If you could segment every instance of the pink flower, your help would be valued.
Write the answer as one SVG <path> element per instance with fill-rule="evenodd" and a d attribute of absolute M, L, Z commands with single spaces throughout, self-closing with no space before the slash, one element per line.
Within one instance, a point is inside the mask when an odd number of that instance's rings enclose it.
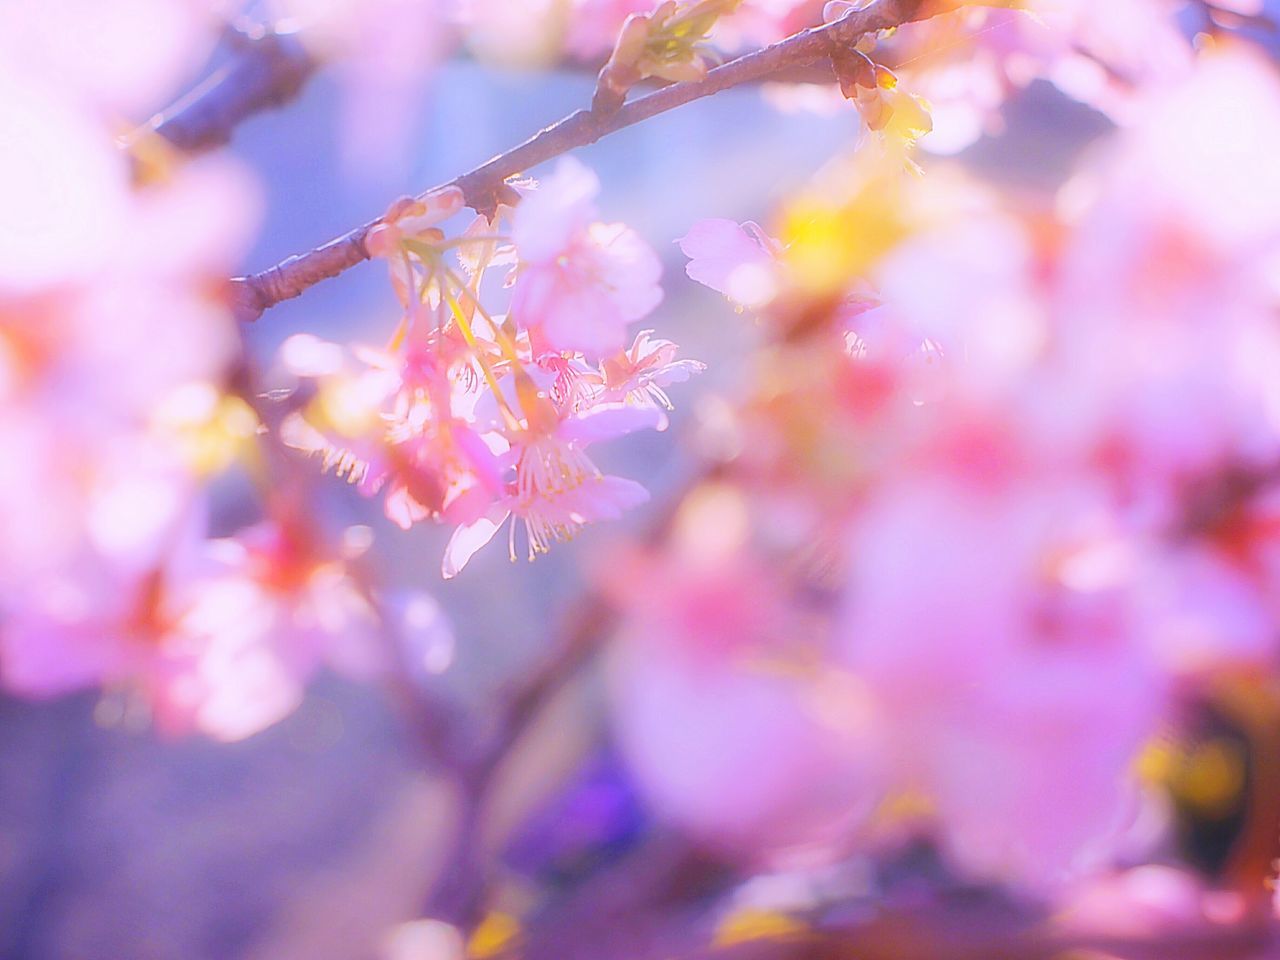
<path fill-rule="evenodd" d="M 81 102 L 106 120 L 119 116 L 146 116 L 148 112 L 161 109 L 175 92 L 175 84 L 188 79 L 191 68 L 210 54 L 224 19 L 219 4 L 200 0 L 121 0 L 106 4 L 88 0 L 50 0 L 40 3 L 7 4 L 0 8 L 0 60 L 30 78 L 56 86 L 60 96 Z"/>
<path fill-rule="evenodd" d="M 956 152 L 984 131 L 1000 128 L 999 107 L 1008 94 L 1038 78 L 1049 80 L 1070 96 L 1090 104 L 1125 123 L 1140 113 L 1146 93 L 1185 75 L 1193 60 L 1192 46 L 1177 17 L 1181 4 L 1167 0 L 1078 0 L 1067 4 L 1049 0 L 1030 0 L 1024 4 L 983 7 L 968 5 L 954 16 L 937 17 L 900 32 L 885 44 L 891 60 L 904 64 L 905 86 L 941 106 L 942 152 Z"/>
<path fill-rule="evenodd" d="M 145 662 L 146 645 L 135 640 L 155 612 L 146 598 L 148 584 L 105 568 L 87 569 L 83 567 L 71 575 L 48 577 L 35 584 L 27 583 L 21 598 L 5 597 L 8 609 L 0 633 L 0 679 L 7 690 L 22 696 L 42 699 L 125 679 Z"/>
<path fill-rule="evenodd" d="M 300 702 L 306 683 L 322 664 L 355 678 L 367 679 L 383 668 L 374 610 L 339 562 L 316 555 L 311 546 L 274 524 L 264 524 L 229 540 L 200 541 L 187 536 L 162 566 L 131 577 L 108 565 L 84 566 L 44 581 L 13 612 L 0 631 L 0 675 L 9 689 L 28 696 L 44 697 L 99 685 L 127 693 L 144 703 L 159 727 L 174 734 L 196 729 L 224 741 L 244 738 L 281 719 Z"/>
<path fill-rule="evenodd" d="M 308 55 L 326 63 L 339 84 L 341 134 L 338 140 L 346 173 L 397 183 L 407 174 L 407 141 L 412 128 L 415 102 L 448 52 L 452 41 L 449 19 L 452 5 L 438 0 L 272 0 L 278 19 L 298 25 L 297 39 L 308 47 Z"/>
<path fill-rule="evenodd" d="M 398 355 L 365 349 L 358 351 L 367 367 L 354 372 L 347 370 L 341 349 L 304 334 L 288 339 L 281 354 L 295 374 L 314 376 L 318 383 L 317 398 L 306 410 L 286 417 L 281 434 L 287 444 L 320 457 L 324 467 L 356 485 L 367 497 L 385 491 L 385 515 L 404 530 L 427 518 L 467 524 L 482 515 L 502 489 L 498 459 L 471 423 L 457 413 L 474 402 L 450 375 L 450 369 L 469 362 L 465 356 L 456 356 L 448 339 L 435 334 L 425 344 L 414 344 Z"/>
<path fill-rule="evenodd" d="M 436 225 L 459 212 L 464 204 L 463 192 L 455 187 L 445 187 L 420 198 L 402 199 L 394 203 L 382 219 L 370 229 L 364 243 L 371 256 L 382 258 L 388 262 L 393 289 L 409 317 L 415 320 L 427 311 L 421 293 L 425 281 L 408 256 L 402 245 L 406 239 L 429 243 L 442 236 Z M 481 217 L 476 222 L 488 224 Z"/>
<path fill-rule="evenodd" d="M 1259 666 L 1269 663 L 1278 651 L 1274 633 L 1275 607 L 1268 599 L 1270 582 L 1251 577 L 1245 566 L 1233 564 L 1221 552 L 1201 546 L 1154 555 L 1146 567 L 1139 594 L 1152 653 L 1173 675 L 1192 675 L 1226 667 Z"/>
<path fill-rule="evenodd" d="M 596 210 L 592 201 L 600 186 L 596 176 L 572 158 L 561 159 L 553 175 L 521 202 L 514 215 L 513 236 L 520 262 L 511 305 L 511 314 L 530 334 L 536 352 L 555 351 L 581 352 L 592 359 L 621 350 L 625 345 L 626 326 L 650 313 L 661 300 L 661 266 L 655 254 L 636 233 L 624 225 L 594 222 Z"/>
<path fill-rule="evenodd" d="M 662 417 L 657 429 L 662 430 L 667 426 L 666 412 L 675 408 L 663 387 L 688 380 L 690 376 L 703 371 L 707 367 L 702 362 L 690 359 L 677 359 L 678 346 L 672 341 L 652 337 L 653 330 L 645 330 L 638 334 L 630 349 L 601 361 L 598 401 L 607 403 L 622 402 L 635 406 L 658 409 Z"/>
<path fill-rule="evenodd" d="M 606 56 L 613 49 L 624 21 L 630 14 L 651 12 L 661 0 L 573 0 L 568 31 L 565 41 L 565 49 L 570 55 L 585 60 Z"/>
<path fill-rule="evenodd" d="M 519 517 L 525 526 L 528 559 L 547 552 L 553 542 L 571 539 L 588 522 L 614 518 L 648 500 L 648 493 L 638 482 L 603 474 L 585 452 L 592 443 L 659 426 L 661 418 L 658 410 L 617 404 L 605 404 L 561 418 L 544 398 L 541 417 L 531 415 L 529 426 L 513 434 L 508 459 L 513 464 L 515 477 L 506 495 L 483 518 L 456 529 L 446 549 L 442 572 L 447 579 L 460 572 L 476 551 L 489 542 L 509 516 Z M 509 552 L 515 560 L 515 526 L 511 526 Z"/>
<path fill-rule="evenodd" d="M 871 501 L 854 525 L 843 632 L 847 662 L 869 686 L 895 740 L 899 783 L 925 793 L 950 856 L 972 874 L 1010 878 L 1036 886 L 1050 884 L 1105 852 L 1129 813 L 1128 768 L 1164 708 L 1165 687 L 1146 646 L 1132 591 L 1136 557 L 1109 517 L 1105 501 L 1086 483 L 1043 482 L 1009 488 L 998 496 L 920 479 L 902 482 Z"/>
<path fill-rule="evenodd" d="M 536 361 L 538 370 L 552 373 L 554 377 L 546 393 L 558 410 L 574 412 L 586 410 L 600 401 L 602 375 L 599 368 L 591 366 L 575 355 L 563 354 L 545 354 Z"/>
<path fill-rule="evenodd" d="M 751 506 L 738 488 L 709 482 L 697 488 L 674 515 L 670 539 L 658 549 L 622 553 L 599 565 L 597 576 L 619 609 L 621 627 L 610 665 L 610 703 L 620 745 L 655 812 L 739 858 L 756 862 L 820 860 L 838 856 L 881 794 L 885 766 L 875 708 L 856 679 L 829 669 L 817 657 L 829 633 L 790 589 L 786 577 L 751 540 Z"/>
<path fill-rule="evenodd" d="M 751 506 L 740 490 L 727 484 L 703 483 L 685 499 L 672 519 L 670 536 L 660 549 L 623 549 L 595 574 L 603 590 L 614 602 L 627 624 L 626 632 L 651 651 L 661 650 L 708 668 L 727 662 L 785 657 L 805 642 L 805 633 L 781 578 L 749 540 Z"/>
<path fill-rule="evenodd" d="M 713 32 L 713 37 L 719 45 L 732 49 L 766 45 L 821 22 L 822 0 L 744 0 L 736 9 L 718 21 Z"/>
<path fill-rule="evenodd" d="M 883 762 L 874 717 L 860 691 L 823 683 L 835 678 L 743 662 L 722 662 L 710 668 L 650 644 L 652 637 L 631 634 L 612 651 L 609 674 L 613 723 L 619 745 L 655 814 L 746 863 L 801 866 L 830 861 L 845 850 L 881 794 Z"/>
<path fill-rule="evenodd" d="M 387 517 L 404 530 L 425 519 L 439 519 L 451 523 L 468 523 L 484 513 L 500 490 L 497 458 L 477 433 L 461 421 L 444 419 L 425 423 L 421 432 L 389 447 L 387 454 L 385 510 Z"/>
<path fill-rule="evenodd" d="M 216 739 L 240 740 L 282 719 L 300 704 L 307 683 L 322 665 L 357 680 L 369 680 L 385 668 L 376 611 L 341 563 L 315 553 L 315 547 L 277 524 L 263 524 L 228 540 L 212 541 L 206 549 L 213 566 L 194 586 L 178 626 L 180 633 L 166 642 L 176 656 L 161 673 L 164 684 L 157 694 L 173 726 L 186 722 Z"/>
<path fill-rule="evenodd" d="M 1076 417 L 1093 422 L 1096 433 L 1130 465 L 1128 483 L 1157 488 L 1237 461 L 1267 463 L 1280 453 L 1280 399 L 1274 373 L 1280 353 L 1280 337 L 1274 325 L 1274 258 L 1280 255 L 1280 176 L 1267 156 L 1280 147 L 1280 87 L 1272 67 L 1243 52 L 1228 50 L 1206 56 L 1190 79 L 1151 99 L 1139 123 L 1118 135 L 1104 161 L 1080 181 L 1092 192 L 1062 253 L 1052 296 L 1058 322 L 1059 358 L 1066 375 L 1091 387 L 1076 402 Z"/>
<path fill-rule="evenodd" d="M 750 308 L 759 308 L 771 301 L 779 292 L 781 283 L 779 258 L 781 243 L 765 234 L 757 224 L 749 221 L 740 225 L 730 220 L 713 218 L 697 222 L 678 242 L 683 253 L 690 258 L 685 271 L 690 278 L 723 294 L 734 303 Z"/>
<path fill-rule="evenodd" d="M 0 472 L 0 587 L 67 568 L 91 556 L 125 564 L 132 570 L 155 563 L 170 524 L 192 499 L 199 469 L 163 421 L 192 394 L 218 399 L 227 364 L 239 347 L 236 327 L 219 296 L 220 285 L 246 244 L 254 219 L 255 193 L 239 168 L 218 157 L 184 163 L 162 182 L 132 186 L 127 157 L 91 116 L 25 81 L 21 87 L 0 67 L 0 122 L 28 132 L 0 163 L 0 206 L 13 213 L 0 248 L 0 436 L 11 456 Z"/>
<path fill-rule="evenodd" d="M 478 60 L 511 69 L 548 69 L 560 60 L 568 4 L 561 0 L 461 0 L 456 5 L 458 20 L 463 29 L 465 46 Z"/>
<path fill-rule="evenodd" d="M 457 402 L 458 387 L 437 364 L 437 356 L 430 347 L 409 349 L 400 368 L 401 383 L 390 412 L 386 416 L 386 445 L 379 463 L 361 485 L 372 492 L 386 483 L 386 515 L 404 530 L 422 519 L 433 518 L 453 523 L 467 523 L 481 516 L 501 490 L 499 460 L 470 422 L 454 412 L 467 404 Z"/>
<path fill-rule="evenodd" d="M 7 129 L 24 131 L 0 157 L 0 204 L 5 209 L 6 229 L 0 236 L 0 296 L 27 292 L 93 274 L 109 253 L 99 241 L 105 229 L 114 233 L 123 226 L 131 210 L 126 157 L 77 103 L 57 96 L 10 67 L 9 63 L 0 57 L 0 123 Z"/>
<path fill-rule="evenodd" d="M 1229 903 L 1240 895 L 1234 891 L 1213 888 L 1204 876 L 1188 869 L 1160 864 L 1150 864 L 1091 878 L 1067 891 L 1064 907 L 1059 914 L 1067 931 L 1079 931 L 1090 938 L 1111 938 L 1133 942 L 1146 938 L 1190 941 L 1214 937 L 1223 924 L 1213 918 L 1214 902 Z"/>

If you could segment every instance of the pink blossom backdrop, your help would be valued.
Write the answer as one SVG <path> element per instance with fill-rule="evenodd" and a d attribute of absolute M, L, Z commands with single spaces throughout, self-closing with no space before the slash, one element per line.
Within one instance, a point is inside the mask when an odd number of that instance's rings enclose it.
<path fill-rule="evenodd" d="M 1273 8 L 1245 2 L 934 2 L 293 0 L 262 3 L 61 0 L 0 11 L 0 517 L 0 955 L 18 957 L 846 957 L 1266 957 L 1275 954 L 1274 861 L 1280 854 L 1280 713 L 1275 596 L 1280 418 L 1280 91 Z"/>

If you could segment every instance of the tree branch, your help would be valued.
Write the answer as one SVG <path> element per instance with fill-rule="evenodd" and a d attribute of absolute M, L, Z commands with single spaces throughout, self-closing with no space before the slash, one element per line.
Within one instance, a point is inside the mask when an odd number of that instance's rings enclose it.
<path fill-rule="evenodd" d="M 684 858 L 665 853 L 674 870 L 645 870 L 644 850 L 544 908 L 531 922 L 524 940 L 501 960 L 725 960 L 1052 960 L 1069 957 L 1115 960 L 1276 960 L 1280 955 L 1280 929 L 1270 915 L 1252 915 L 1228 924 L 1190 917 L 1182 921 L 1130 921 L 1128 932 L 1113 930 L 1098 921 L 1083 921 L 994 887 L 954 885 L 933 877 L 933 887 L 917 878 L 903 888 L 832 901 L 817 908 L 790 912 L 794 931 L 743 939 L 718 937 L 715 930 L 732 911 L 732 895 L 705 893 L 706 880 L 715 881 L 714 867 L 689 850 Z"/>
<path fill-rule="evenodd" d="M 492 867 L 481 856 L 481 838 L 497 774 L 547 708 L 563 690 L 591 664 L 607 636 L 616 629 L 619 613 L 608 597 L 593 588 L 568 613 L 555 633 L 559 640 L 546 655 L 500 691 L 494 724 L 466 761 L 455 765 L 453 778 L 460 795 L 461 815 L 445 862 L 424 902 L 425 915 L 471 930 L 482 915 Z M 679 492 L 649 522 L 642 538 L 652 545 L 667 535 L 684 494 Z M 710 466 L 702 476 L 715 477 L 717 468 Z"/>
<path fill-rule="evenodd" d="M 453 780 L 459 792 L 460 815 L 445 862 L 424 902 L 425 915 L 455 924 L 465 931 L 473 928 L 482 915 L 490 871 L 480 852 L 481 838 L 495 775 L 544 709 L 590 660 L 614 621 L 614 612 L 605 600 L 593 592 L 572 612 L 561 634 L 564 638 L 549 655 L 502 692 L 494 730 L 469 759 L 455 765 Z"/>
<path fill-rule="evenodd" d="M 281 107 L 293 100 L 320 65 L 309 56 L 293 32 L 266 25 L 240 25 L 229 27 L 225 38 L 234 51 L 231 59 L 201 83 L 143 125 L 142 130 L 158 134 L 180 149 L 197 152 L 228 144 L 238 124 L 264 110 Z M 831 69 L 821 64 L 784 68 L 768 79 L 797 83 L 833 83 L 835 78 Z M 569 57 L 555 66 L 558 70 L 596 75 L 605 61 Z M 652 88 L 670 86 L 666 81 L 646 81 L 639 86 Z"/>
<path fill-rule="evenodd" d="M 666 86 L 607 113 L 581 109 L 546 128 L 523 143 L 445 184 L 461 188 L 469 206 L 487 212 L 494 207 L 507 179 L 538 164 L 680 106 L 733 87 L 781 75 L 827 58 L 833 49 L 848 48 L 863 36 L 933 15 L 937 8 L 917 0 L 876 0 L 828 24 L 806 30 L 710 70 L 703 79 Z M 373 220 L 309 252 L 291 257 L 265 271 L 231 280 L 231 303 L 238 318 L 247 322 L 256 320 L 265 310 L 286 299 L 297 297 L 314 284 L 335 276 L 370 257 L 363 243 L 368 231 L 380 221 Z"/>
<path fill-rule="evenodd" d="M 250 116 L 265 109 L 281 106 L 296 97 L 317 66 L 292 33 L 256 25 L 231 27 L 226 35 L 237 53 L 228 63 L 213 73 L 198 86 L 167 109 L 151 118 L 144 128 L 158 134 L 181 149 L 191 151 L 205 150 L 227 143 L 237 125 Z"/>

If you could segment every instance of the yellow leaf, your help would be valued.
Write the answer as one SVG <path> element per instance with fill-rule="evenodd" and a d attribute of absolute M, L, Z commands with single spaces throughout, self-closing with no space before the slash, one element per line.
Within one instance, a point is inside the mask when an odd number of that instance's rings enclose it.
<path fill-rule="evenodd" d="M 898 198 L 900 192 L 891 174 L 873 178 L 847 202 L 833 204 L 824 198 L 811 196 L 791 205 L 784 215 L 781 238 L 786 246 L 784 259 L 797 286 L 813 297 L 832 296 L 847 288 L 852 281 L 865 277 L 869 269 L 906 235 L 907 228 L 903 221 Z"/>
<path fill-rule="evenodd" d="M 194 472 L 202 476 L 214 475 L 226 469 L 245 451 L 246 445 L 256 434 L 259 424 L 256 414 L 241 398 L 231 395 L 222 395 L 211 384 L 191 384 L 176 391 L 158 407 L 155 417 L 156 426 L 173 440 L 183 459 Z"/>
<path fill-rule="evenodd" d="M 498 911 L 491 911 L 480 923 L 470 937 L 467 948 L 468 957 L 472 960 L 486 960 L 503 952 L 521 933 L 521 925 L 517 918 L 509 914 Z"/>
<path fill-rule="evenodd" d="M 760 909 L 748 908 L 733 912 L 720 923 L 713 938 L 713 945 L 722 948 L 758 940 L 778 940 L 803 934 L 808 928 L 800 921 L 780 912 Z"/>

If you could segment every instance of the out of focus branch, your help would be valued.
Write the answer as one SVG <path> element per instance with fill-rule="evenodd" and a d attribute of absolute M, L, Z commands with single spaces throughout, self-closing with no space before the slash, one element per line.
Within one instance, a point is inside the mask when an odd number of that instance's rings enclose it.
<path fill-rule="evenodd" d="M 461 813 L 446 860 L 424 904 L 425 916 L 450 922 L 466 930 L 472 929 L 482 914 L 489 885 L 489 872 L 480 843 L 496 775 L 556 696 L 592 661 L 603 640 L 615 627 L 619 613 L 603 592 L 588 591 L 554 632 L 558 640 L 549 653 L 506 686 L 498 695 L 497 717 L 485 737 L 466 759 L 454 765 L 454 781 L 458 789 Z M 655 543 L 667 534 L 683 496 L 675 495 L 648 523 L 644 539 Z M 688 480 L 691 487 L 697 483 L 699 476 L 714 477 L 715 467 Z"/>
<path fill-rule="evenodd" d="M 1050 960 L 1072 958 L 1095 960 L 1276 960 L 1280 955 L 1280 937 L 1273 921 L 1247 921 L 1232 925 L 1205 924 L 1194 928 L 1180 926 L 1123 934 L 1084 929 L 1060 930 L 1051 919 L 1036 916 L 1036 909 L 1009 904 L 963 902 L 952 904 L 931 902 L 923 909 L 889 907 L 860 922 L 824 927 L 788 938 L 708 948 L 684 954 L 685 960 Z"/>
<path fill-rule="evenodd" d="M 560 634 L 562 638 L 552 652 L 500 694 L 498 716 L 491 733 L 471 758 L 457 766 L 454 779 L 460 794 L 460 820 L 452 836 L 450 851 L 425 904 L 425 914 L 469 930 L 481 918 L 488 877 L 479 842 L 495 774 L 546 706 L 575 677 L 597 649 L 600 638 L 609 631 L 615 614 L 605 599 L 592 592 L 583 599 Z"/>
<path fill-rule="evenodd" d="M 589 593 L 580 602 L 565 625 L 559 645 L 527 674 L 517 679 L 505 692 L 495 729 L 487 745 L 476 759 L 472 772 L 474 778 L 487 780 L 538 715 L 542 708 L 587 661 L 595 650 L 600 636 L 608 632 L 614 619 L 614 610 L 599 594 Z"/>
<path fill-rule="evenodd" d="M 937 8 L 917 0 L 876 0 L 828 24 L 808 29 L 710 70 L 704 78 L 666 86 L 632 101 L 613 111 L 580 110 L 547 127 L 523 143 L 445 184 L 461 188 L 469 206 L 488 213 L 506 196 L 508 178 L 541 163 L 680 106 L 736 86 L 781 76 L 826 59 L 834 49 L 851 47 L 860 37 L 933 15 Z M 254 321 L 267 309 L 284 300 L 296 297 L 315 284 L 337 275 L 370 257 L 363 240 L 379 221 L 375 219 L 305 254 L 293 256 L 265 271 L 232 280 L 232 300 L 237 316 L 244 321 Z"/>
<path fill-rule="evenodd" d="M 317 472 L 281 440 L 281 423 L 304 402 L 304 395 L 295 394 L 282 403 L 270 399 L 262 386 L 261 374 L 247 358 L 247 349 L 242 346 L 240 363 L 230 372 L 228 387 L 252 409 L 260 424 L 258 454 L 263 475 L 270 477 L 270 485 L 263 484 L 266 512 L 283 525 L 298 531 L 313 531 L 317 513 L 315 483 Z M 353 562 L 348 572 L 380 619 L 379 639 L 389 668 L 383 678 L 388 693 L 407 721 L 407 728 L 424 755 L 436 768 L 450 770 L 462 763 L 469 745 L 462 742 L 463 717 L 450 703 L 424 688 L 407 663 L 405 649 L 390 620 L 390 612 L 374 588 L 372 572 L 360 562 Z"/>
<path fill-rule="evenodd" d="M 996 888 L 951 887 L 944 882 L 932 892 L 917 882 L 902 890 L 827 905 L 815 915 L 795 914 L 791 932 L 736 935 L 716 931 L 727 907 L 722 900 L 709 905 L 675 889 L 693 873 L 708 869 L 687 856 L 673 873 L 636 873 L 631 862 L 615 868 L 618 875 L 594 879 L 578 898 L 545 911 L 551 922 L 538 926 L 507 956 L 524 960 L 881 960 L 1123 960 L 1277 960 L 1280 956 L 1280 931 L 1271 917 L 1252 915 L 1234 923 L 1141 921 L 1132 915 L 1142 908 L 1117 906 L 1117 916 L 1127 928 L 1125 933 L 1053 913 L 1046 905 L 1012 897 Z M 700 919 L 688 915 L 701 902 L 704 908 Z"/>
<path fill-rule="evenodd" d="M 294 34 L 260 26 L 236 26 L 228 30 L 228 40 L 235 50 L 231 59 L 185 96 L 149 121 L 145 126 L 183 150 L 198 151 L 226 144 L 238 124 L 255 113 L 285 104 L 295 98 L 316 67 Z"/>

